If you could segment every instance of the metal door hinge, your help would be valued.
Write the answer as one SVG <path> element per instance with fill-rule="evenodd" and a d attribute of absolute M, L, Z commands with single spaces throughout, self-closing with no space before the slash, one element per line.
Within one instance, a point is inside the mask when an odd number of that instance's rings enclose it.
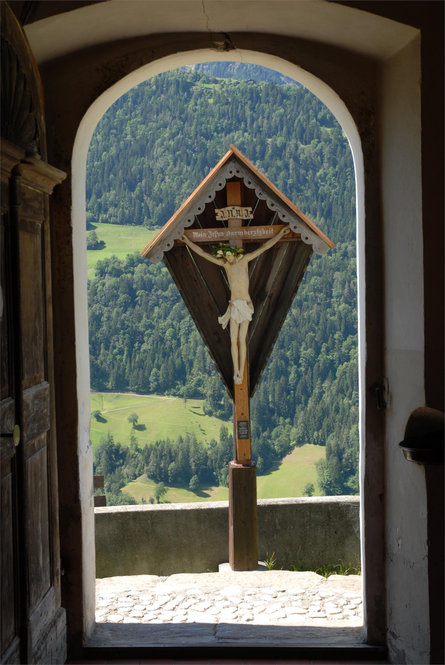
<path fill-rule="evenodd" d="M 371 386 L 370 390 L 371 394 L 376 397 L 377 407 L 378 410 L 385 410 L 389 406 L 390 400 L 389 385 L 388 380 L 385 376 L 380 382 L 376 382 Z"/>

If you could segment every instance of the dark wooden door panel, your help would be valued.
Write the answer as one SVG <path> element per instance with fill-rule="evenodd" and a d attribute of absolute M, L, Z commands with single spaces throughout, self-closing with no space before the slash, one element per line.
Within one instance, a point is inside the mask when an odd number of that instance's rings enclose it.
<path fill-rule="evenodd" d="M 29 210 L 25 209 L 20 204 L 19 213 L 19 239 L 21 294 L 21 323 L 22 331 L 21 335 L 23 364 L 22 369 L 22 380 L 24 389 L 39 383 L 44 379 L 45 371 L 45 353 L 43 299 L 44 294 L 42 280 L 42 219 L 32 220 L 28 218 Z M 41 194 L 34 191 L 28 198 L 32 200 L 41 198 Z M 17 193 L 21 196 L 30 188 L 20 186 Z M 21 210 L 26 210 L 27 218 L 22 217 Z"/>
<path fill-rule="evenodd" d="M 7 219 L 6 214 L 2 213 L 0 223 L 0 320 L 0 401 L 11 395 L 11 376 L 10 359 L 8 351 L 10 345 L 9 341 L 8 318 L 8 314 L 9 306 L 6 289 L 6 264 L 7 260 L 6 241 L 6 231 Z M 5 195 L 8 196 L 8 191 L 2 185 L 2 190 L 1 194 L 3 199 Z M 3 429 L 3 421 L 1 431 L 8 431 Z"/>
<path fill-rule="evenodd" d="M 17 262 L 19 272 L 20 294 L 18 299 L 20 338 L 18 342 L 20 358 L 20 396 L 21 438 L 20 451 L 22 494 L 20 499 L 23 524 L 23 545 L 25 561 L 24 578 L 26 593 L 26 648 L 28 661 L 37 662 L 42 659 L 52 661 L 63 653 L 63 629 L 60 635 L 60 581 L 56 576 L 55 557 L 58 557 L 56 497 L 55 458 L 55 440 L 51 417 L 51 338 L 50 284 L 49 222 L 44 199 L 62 174 L 40 160 L 27 159 L 15 168 L 11 184 L 15 203 L 15 219 L 18 237 Z"/>
<path fill-rule="evenodd" d="M 0 558 L 1 577 L 0 588 L 1 611 L 0 618 L 0 651 L 2 662 L 13 663 L 20 663 L 20 629 L 21 631 L 19 604 L 20 592 L 19 581 L 20 555 L 18 542 L 19 524 L 17 504 L 18 473 L 17 460 L 17 449 L 12 436 L 18 417 L 18 405 L 16 399 L 17 366 L 16 345 L 16 325 L 14 305 L 16 299 L 15 286 L 13 278 L 14 266 L 12 259 L 14 247 L 14 234 L 9 212 L 8 159 L 6 159 L 6 168 L 2 168 L 2 211 L 0 225 L 0 286 L 1 382 L 0 405 L 0 493 L 1 497 Z"/>
<path fill-rule="evenodd" d="M 14 298 L 11 276 L 12 265 L 11 258 L 11 232 L 10 217 L 7 209 L 2 211 L 0 222 L 0 351 L 1 355 L 0 362 L 0 433 L 5 434 L 12 433 L 15 423 L 14 375 L 15 371 L 14 356 L 14 345 L 13 341 L 14 333 L 13 321 L 10 312 Z M 4 187 L 4 182 L 2 182 L 2 206 L 8 206 L 8 192 Z"/>
<path fill-rule="evenodd" d="M 47 380 L 47 350 L 45 332 L 45 303 L 46 297 L 44 275 L 46 257 L 42 240 L 45 222 L 42 192 L 38 190 L 39 174 L 31 169 L 18 167 L 13 183 L 18 233 L 18 263 L 20 274 L 21 412 L 22 435 L 21 440 L 24 532 L 25 536 L 24 549 L 26 553 L 26 585 L 29 620 L 28 625 L 29 651 L 33 652 L 33 642 L 37 640 L 39 632 L 33 621 L 46 613 L 38 606 L 53 586 L 52 565 L 51 526 L 52 520 L 48 468 L 48 451 L 50 420 L 50 388 Z"/>
<path fill-rule="evenodd" d="M 15 425 L 15 401 L 9 397 L 7 397 L 1 401 L 0 408 L 0 424 L 1 432 L 6 434 L 12 432 Z"/>
<path fill-rule="evenodd" d="M 6 232 L 6 217 L 2 215 L 2 243 L 0 247 L 0 261 L 5 268 L 1 272 L 1 288 L 3 304 L 1 315 L 1 328 L 7 338 L 2 340 L 2 354 L 6 353 L 6 358 L 2 358 L 2 398 L 0 402 L 0 424 L 1 428 L 0 445 L 0 484 L 1 506 L 0 556 L 1 568 L 0 596 L 1 602 L 0 629 L 0 651 L 2 662 L 13 663 L 20 663 L 19 569 L 20 565 L 18 541 L 19 523 L 17 504 L 18 475 L 17 470 L 17 451 L 12 434 L 17 421 L 17 405 L 14 393 L 15 387 L 14 370 L 15 366 L 14 349 L 14 329 L 11 315 L 11 281 L 7 279 L 9 238 Z"/>
<path fill-rule="evenodd" d="M 1 572 L 1 586 L 0 590 L 1 598 L 1 631 L 0 638 L 2 655 L 17 636 L 14 579 L 14 534 L 13 505 L 14 501 L 13 492 L 13 478 L 11 461 L 14 456 L 14 445 L 5 438 L 1 438 L 1 445 L 1 499 L 2 513 L 0 522 L 1 526 L 1 546 L 0 550 Z"/>
<path fill-rule="evenodd" d="M 49 504 L 47 476 L 47 456 L 46 433 L 32 441 L 25 453 L 25 476 L 24 499 L 27 506 L 26 517 L 26 548 L 28 555 L 28 564 L 27 568 L 28 578 L 28 598 L 29 606 L 32 612 L 48 591 L 51 585 L 51 562 L 49 536 Z M 27 453 L 31 452 L 28 458 Z"/>
<path fill-rule="evenodd" d="M 55 420 L 52 411 L 53 398 L 52 375 L 52 329 L 48 196 L 65 175 L 45 162 L 45 138 L 40 81 L 24 35 L 6 3 L 0 3 L 2 106 L 8 109 L 8 122 L 2 122 L 1 165 L 1 195 L 2 216 L 0 229 L 1 325 L 0 447 L 1 467 L 0 485 L 1 503 L 1 644 L 0 663 L 63 663 L 66 657 L 65 616 L 60 604 L 60 594 Z M 16 424 L 20 426 L 20 440 L 13 441 L 11 435 Z"/>
<path fill-rule="evenodd" d="M 26 447 L 28 442 L 43 433 L 47 432 L 50 428 L 50 386 L 46 380 L 23 391 L 22 403 L 23 415 L 23 420 L 21 440 Z"/>

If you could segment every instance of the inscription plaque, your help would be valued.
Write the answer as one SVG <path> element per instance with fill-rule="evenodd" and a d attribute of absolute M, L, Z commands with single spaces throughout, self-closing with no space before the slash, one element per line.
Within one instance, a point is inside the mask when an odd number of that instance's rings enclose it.
<path fill-rule="evenodd" d="M 247 420 L 238 420 L 237 423 L 237 427 L 238 439 L 249 439 L 249 421 Z"/>

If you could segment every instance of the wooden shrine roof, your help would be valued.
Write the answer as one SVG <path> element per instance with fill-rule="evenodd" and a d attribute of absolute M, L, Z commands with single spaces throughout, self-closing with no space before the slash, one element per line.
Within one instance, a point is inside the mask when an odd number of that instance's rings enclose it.
<path fill-rule="evenodd" d="M 329 238 L 296 206 L 232 144 L 229 150 L 207 176 L 140 253 L 152 262 L 157 262 L 162 259 L 162 253 L 170 250 L 175 239 L 179 239 L 187 227 L 200 228 L 194 224 L 196 215 L 200 215 L 206 205 L 214 200 L 217 191 L 223 189 L 227 181 L 238 178 L 244 180 L 245 186 L 256 191 L 258 198 L 266 200 L 269 208 L 278 214 L 277 222 L 286 222 L 295 233 L 301 233 L 303 242 L 311 244 L 314 252 L 322 254 L 335 246 Z"/>
<path fill-rule="evenodd" d="M 143 250 L 141 254 L 153 262 L 164 260 L 180 292 L 215 363 L 229 394 L 233 397 L 233 373 L 228 328 L 223 330 L 217 319 L 227 310 L 230 294 L 224 269 L 202 258 L 178 241 L 186 228 L 195 229 L 217 228 L 228 223 L 216 220 L 215 209 L 226 207 L 226 182 L 241 181 L 242 205 L 252 207 L 254 218 L 248 222 L 253 226 L 288 224 L 293 232 L 291 241 L 281 241 L 249 264 L 249 291 L 255 309 L 248 331 L 250 375 L 250 395 L 254 392 L 313 252 L 322 254 L 334 247 L 333 243 L 238 150 L 232 145 L 227 153 Z M 246 252 L 254 250 L 259 244 L 252 242 L 244 242 Z"/>

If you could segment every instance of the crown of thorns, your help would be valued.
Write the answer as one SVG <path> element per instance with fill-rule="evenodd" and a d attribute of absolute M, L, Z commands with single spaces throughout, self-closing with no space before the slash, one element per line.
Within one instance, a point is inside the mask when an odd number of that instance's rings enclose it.
<path fill-rule="evenodd" d="M 226 244 L 220 243 L 217 245 L 211 245 L 211 254 L 217 257 L 225 257 L 226 254 L 231 254 L 235 256 L 239 256 L 245 254 L 245 250 L 242 248 L 238 248 Z"/>

